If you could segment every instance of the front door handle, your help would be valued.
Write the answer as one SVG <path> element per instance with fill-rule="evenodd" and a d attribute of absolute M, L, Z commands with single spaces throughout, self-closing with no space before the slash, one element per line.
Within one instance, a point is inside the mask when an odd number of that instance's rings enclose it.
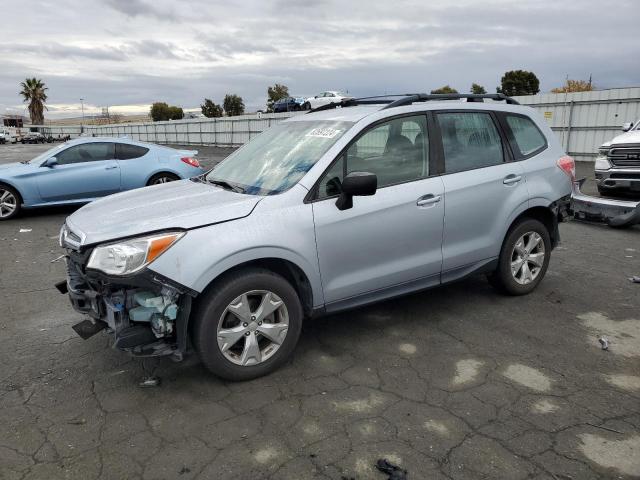
<path fill-rule="evenodd" d="M 418 207 L 422 207 L 426 206 L 433 205 L 441 201 L 441 196 L 439 195 L 428 194 L 421 197 L 417 200 L 416 204 Z"/>
<path fill-rule="evenodd" d="M 118 168 L 117 165 L 113 165 L 115 166 L 109 166 L 105 167 L 105 170 L 109 170 Z"/>
<path fill-rule="evenodd" d="M 516 184 L 521 181 L 522 177 L 521 175 L 510 174 L 503 179 L 503 184 L 508 185 L 512 185 Z"/>

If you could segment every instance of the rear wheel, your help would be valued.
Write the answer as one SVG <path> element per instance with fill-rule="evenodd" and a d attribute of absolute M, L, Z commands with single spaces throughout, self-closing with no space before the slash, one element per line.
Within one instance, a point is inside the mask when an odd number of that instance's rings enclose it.
<path fill-rule="evenodd" d="M 0 221 L 13 218 L 19 214 L 21 207 L 21 200 L 19 194 L 12 188 L 7 185 L 0 184 Z"/>
<path fill-rule="evenodd" d="M 521 295 L 528 294 L 536 288 L 543 278 L 547 270 L 550 258 L 551 246 L 550 235 L 545 225 L 536 219 L 524 219 L 513 227 L 507 235 L 501 251 L 497 270 L 490 275 L 489 279 L 492 285 L 501 291 L 510 295 Z"/>
<path fill-rule="evenodd" d="M 289 358 L 297 343 L 301 329 L 303 314 L 301 303 L 293 286 L 282 277 L 265 269 L 248 269 L 226 276 L 204 295 L 194 313 L 193 342 L 203 363 L 212 373 L 227 380 L 238 381 L 253 379 L 270 373 L 278 368 Z"/>
<path fill-rule="evenodd" d="M 177 175 L 167 172 L 162 172 L 152 176 L 149 180 L 146 186 L 152 185 L 156 185 L 170 182 L 175 181 L 181 179 Z"/>

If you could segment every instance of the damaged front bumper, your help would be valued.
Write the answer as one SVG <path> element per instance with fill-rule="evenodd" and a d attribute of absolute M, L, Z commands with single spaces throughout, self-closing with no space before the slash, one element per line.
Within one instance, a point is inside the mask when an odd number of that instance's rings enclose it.
<path fill-rule="evenodd" d="M 636 201 L 622 200 L 590 196 L 581 192 L 581 187 L 585 179 L 574 181 L 571 202 L 571 210 L 574 218 L 582 220 L 604 222 L 613 227 L 621 228 L 631 226 L 636 224 L 640 224 L 640 202 Z"/>
<path fill-rule="evenodd" d="M 188 350 L 189 346 L 187 330 L 192 301 L 196 293 L 187 288 L 146 269 L 137 274 L 126 277 L 114 277 L 83 268 L 91 252 L 67 251 L 66 259 L 67 267 L 67 280 L 55 286 L 63 293 L 68 294 L 71 304 L 76 311 L 89 316 L 92 320 L 86 320 L 74 326 L 74 330 L 83 338 L 89 338 L 99 331 L 104 330 L 113 335 L 115 348 L 136 356 L 161 356 L 172 355 L 180 360 Z"/>

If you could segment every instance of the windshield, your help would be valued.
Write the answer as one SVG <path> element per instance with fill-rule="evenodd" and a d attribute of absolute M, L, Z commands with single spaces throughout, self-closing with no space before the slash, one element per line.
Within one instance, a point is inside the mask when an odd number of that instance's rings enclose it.
<path fill-rule="evenodd" d="M 229 188 L 235 188 L 247 194 L 269 195 L 282 192 L 295 185 L 319 159 L 353 124 L 352 122 L 322 121 L 297 121 L 281 123 L 266 130 L 221 162 L 205 177 L 208 182 L 221 184 Z"/>
<path fill-rule="evenodd" d="M 55 156 L 62 150 L 68 147 L 68 143 L 63 143 L 48 150 L 34 158 L 30 160 L 23 162 L 30 164 L 40 164 L 49 158 Z"/>

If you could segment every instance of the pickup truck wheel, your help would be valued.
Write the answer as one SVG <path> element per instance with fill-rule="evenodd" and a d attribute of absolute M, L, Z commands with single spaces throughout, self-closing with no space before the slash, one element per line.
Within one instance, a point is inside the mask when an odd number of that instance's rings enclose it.
<path fill-rule="evenodd" d="M 543 278 L 547 270 L 550 258 L 551 248 L 550 236 L 546 226 L 536 219 L 524 219 L 513 227 L 508 233 L 501 250 L 498 268 L 489 278 L 491 284 L 504 293 L 511 295 L 521 295 L 528 294 L 536 288 Z"/>
<path fill-rule="evenodd" d="M 289 282 L 279 275 L 264 269 L 248 269 L 228 275 L 205 293 L 194 312 L 193 342 L 203 363 L 212 373 L 226 380 L 237 381 L 249 380 L 271 373 L 282 365 L 291 355 L 297 343 L 301 330 L 303 314 L 302 307 L 296 291 Z"/>
<path fill-rule="evenodd" d="M 7 220 L 13 218 L 19 214 L 21 207 L 21 202 L 20 195 L 12 188 L 7 185 L 0 184 L 0 221 Z"/>

